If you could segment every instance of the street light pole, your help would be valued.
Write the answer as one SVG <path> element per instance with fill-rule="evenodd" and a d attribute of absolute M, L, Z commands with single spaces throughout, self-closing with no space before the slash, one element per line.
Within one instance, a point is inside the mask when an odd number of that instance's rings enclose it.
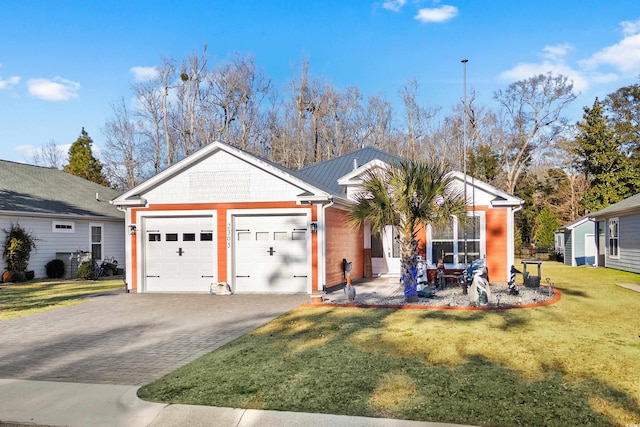
<path fill-rule="evenodd" d="M 467 203 L 467 96 L 466 91 L 467 87 L 466 80 L 466 71 L 468 60 L 466 58 L 461 61 L 463 65 L 463 84 L 464 82 L 463 97 L 463 161 L 464 183 L 464 191 L 465 207 Z M 468 262 L 468 256 L 467 229 L 466 218 L 465 216 L 464 229 L 464 259 L 465 269 Z"/>

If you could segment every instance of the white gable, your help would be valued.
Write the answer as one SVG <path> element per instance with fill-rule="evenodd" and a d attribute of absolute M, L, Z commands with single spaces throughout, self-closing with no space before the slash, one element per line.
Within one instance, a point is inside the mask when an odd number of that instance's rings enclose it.
<path fill-rule="evenodd" d="M 466 175 L 466 197 L 468 205 L 494 207 L 501 206 L 521 206 L 522 200 L 479 180 Z M 346 187 L 346 192 L 348 197 L 353 200 L 360 190 L 360 184 L 367 171 L 377 168 L 384 168 L 389 165 L 379 160 L 374 160 L 352 171 L 338 180 L 339 184 Z M 449 173 L 453 180 L 453 186 L 463 194 L 465 190 L 464 188 L 465 176 L 461 172 L 454 171 Z"/>
<path fill-rule="evenodd" d="M 184 169 L 150 189 L 139 194 L 150 203 L 195 203 L 252 202 L 294 200 L 304 189 L 291 183 L 276 175 L 276 171 L 270 171 L 259 168 L 248 161 L 223 150 L 219 150 Z"/>

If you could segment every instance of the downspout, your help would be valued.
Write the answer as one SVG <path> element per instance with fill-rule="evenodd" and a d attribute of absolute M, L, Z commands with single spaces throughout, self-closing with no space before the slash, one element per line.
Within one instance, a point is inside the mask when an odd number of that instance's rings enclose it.
<path fill-rule="evenodd" d="M 512 209 L 510 217 L 511 226 L 510 229 L 510 234 L 511 234 L 508 238 L 508 257 L 506 269 L 509 273 L 511 266 L 515 264 L 515 213 L 523 208 L 524 201 L 517 207 Z M 507 282 L 509 279 L 507 277 Z"/>
<path fill-rule="evenodd" d="M 334 205 L 334 198 L 331 196 L 328 197 L 329 203 L 325 205 L 323 205 L 321 210 L 320 210 L 322 218 L 321 219 L 320 224 L 322 224 L 321 231 L 321 260 L 320 264 L 321 278 L 321 291 L 324 292 L 326 291 L 326 270 L 327 272 L 326 263 L 326 247 L 327 249 L 326 240 L 326 210 Z"/>

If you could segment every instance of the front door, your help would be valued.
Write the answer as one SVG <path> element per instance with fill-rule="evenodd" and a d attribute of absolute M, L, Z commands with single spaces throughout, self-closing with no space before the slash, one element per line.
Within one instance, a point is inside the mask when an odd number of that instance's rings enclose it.
<path fill-rule="evenodd" d="M 397 230 L 391 226 L 386 226 L 382 235 L 372 234 L 371 249 L 372 247 L 372 272 L 374 275 L 385 274 L 400 275 L 401 269 L 401 253 Z"/>

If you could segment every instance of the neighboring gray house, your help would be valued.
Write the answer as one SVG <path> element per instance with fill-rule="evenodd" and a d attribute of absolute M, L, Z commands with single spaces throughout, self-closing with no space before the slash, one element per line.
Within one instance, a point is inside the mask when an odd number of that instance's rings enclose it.
<path fill-rule="evenodd" d="M 97 259 L 114 258 L 124 265 L 125 242 L 124 214 L 108 202 L 119 195 L 117 191 L 83 179 L 60 170 L 0 160 L 0 242 L 4 241 L 6 232 L 12 224 L 19 224 L 36 237 L 36 248 L 31 255 L 29 269 L 34 271 L 36 277 L 46 277 L 45 265 L 53 259 L 58 258 L 68 263 L 71 253 L 88 252 Z M 0 273 L 6 268 L 4 259 L 0 259 Z"/>
<path fill-rule="evenodd" d="M 640 273 L 640 194 L 637 194 L 588 216 L 597 222 L 597 246 L 598 250 L 597 265 L 630 272 Z"/>
<path fill-rule="evenodd" d="M 556 241 L 561 240 L 563 241 L 564 264 L 570 266 L 595 265 L 596 245 L 594 221 L 588 217 L 584 217 L 575 221 L 560 228 L 558 232 L 563 234 L 560 240 L 556 234 Z"/>

